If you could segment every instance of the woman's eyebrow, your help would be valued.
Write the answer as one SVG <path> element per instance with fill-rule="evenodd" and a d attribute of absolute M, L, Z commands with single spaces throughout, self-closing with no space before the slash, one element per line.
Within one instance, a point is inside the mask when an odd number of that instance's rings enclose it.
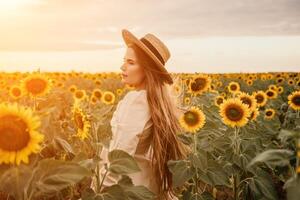
<path fill-rule="evenodd" d="M 128 58 L 127 60 L 131 61 L 135 61 L 135 60 Z M 124 58 L 122 59 L 126 60 L 126 58 Z"/>

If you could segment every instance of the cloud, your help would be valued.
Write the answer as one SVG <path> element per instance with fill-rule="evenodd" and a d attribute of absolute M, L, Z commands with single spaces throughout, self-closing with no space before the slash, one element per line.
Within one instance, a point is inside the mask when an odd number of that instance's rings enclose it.
<path fill-rule="evenodd" d="M 42 3 L 29 5 L 17 13 L 9 15 L 0 14 L 0 40 L 1 44 L 0 51 L 56 51 L 99 50 L 120 48 L 122 42 L 121 29 L 126 28 L 141 37 L 148 32 L 155 33 L 163 39 L 194 38 L 216 36 L 255 36 L 300 35 L 300 0 L 232 0 L 228 1 L 220 0 L 172 0 L 154 0 L 150 1 L 144 0 L 113 0 L 109 1 L 99 0 L 75 0 L 71 2 L 66 0 L 46 0 Z M 115 42 L 111 44 L 98 43 L 105 40 Z"/>

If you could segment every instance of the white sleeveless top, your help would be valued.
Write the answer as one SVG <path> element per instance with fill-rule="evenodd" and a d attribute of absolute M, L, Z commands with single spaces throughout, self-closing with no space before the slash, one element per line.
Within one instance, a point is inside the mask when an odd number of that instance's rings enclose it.
<path fill-rule="evenodd" d="M 146 130 L 150 130 L 151 126 L 153 125 L 150 114 L 149 109 L 147 98 L 147 94 L 146 90 L 132 90 L 127 93 L 122 100 L 120 100 L 118 104 L 110 122 L 112 129 L 112 138 L 110 141 L 108 149 L 104 147 L 103 148 L 100 156 L 104 163 L 108 162 L 108 153 L 114 149 L 120 149 L 125 151 L 134 157 L 141 171 L 127 175 L 131 178 L 134 185 L 143 185 L 156 194 L 157 194 L 157 186 L 155 183 L 154 176 L 151 170 L 151 164 L 152 148 L 150 147 L 147 152 L 141 153 L 137 153 L 137 146 L 140 144 L 138 135 L 142 133 Z M 110 186 L 117 183 L 121 176 L 108 172 L 103 183 L 104 187 Z M 106 170 L 103 165 L 100 169 L 101 180 Z M 174 197 L 173 199 L 178 199 Z"/>

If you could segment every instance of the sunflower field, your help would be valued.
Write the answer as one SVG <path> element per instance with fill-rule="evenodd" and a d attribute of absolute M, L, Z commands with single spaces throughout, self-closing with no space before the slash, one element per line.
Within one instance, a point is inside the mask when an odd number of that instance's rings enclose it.
<path fill-rule="evenodd" d="M 116 149 L 108 153 L 109 163 L 103 163 L 100 157 L 102 147 L 108 145 L 112 137 L 110 120 L 118 102 L 126 93 L 134 88 L 128 85 L 122 85 L 120 73 L 87 73 L 71 71 L 67 73 L 59 72 L 35 72 L 18 73 L 0 72 L 0 200 L 73 200 L 77 199 L 88 200 L 146 200 L 155 199 L 155 195 L 144 186 L 134 185 L 128 174 L 136 172 L 140 170 L 133 157 L 124 151 Z M 300 198 L 300 109 L 300 73 L 265 73 L 231 74 L 173 73 L 174 83 L 170 88 L 179 108 L 184 111 L 179 121 L 183 131 L 177 137 L 192 148 L 186 160 L 171 160 L 166 164 L 173 176 L 173 184 L 179 200 L 245 200 L 270 200 L 283 199 L 296 200 Z M 103 165 L 109 171 L 120 176 L 118 183 L 107 188 L 102 187 L 103 180 L 99 174 L 99 170 Z"/>

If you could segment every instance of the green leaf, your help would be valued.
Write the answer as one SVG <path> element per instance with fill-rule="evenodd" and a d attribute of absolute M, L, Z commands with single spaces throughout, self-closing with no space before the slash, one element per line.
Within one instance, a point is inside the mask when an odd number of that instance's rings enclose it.
<path fill-rule="evenodd" d="M 119 149 L 115 149 L 108 153 L 108 159 L 110 163 L 109 167 L 109 171 L 110 171 L 117 174 L 128 174 L 137 172 L 141 170 L 137 164 L 135 160 L 131 155 L 124 151 Z"/>
<path fill-rule="evenodd" d="M 50 159 L 45 159 L 40 161 L 36 167 L 33 172 L 33 178 L 31 182 L 31 193 L 33 191 L 35 196 L 50 196 L 73 184 L 77 183 L 85 177 L 91 176 L 93 174 L 87 168 L 83 167 L 76 163 L 70 161 L 66 161 Z"/>
<path fill-rule="evenodd" d="M 54 140 L 56 145 L 57 145 L 61 148 L 66 152 L 71 153 L 74 155 L 75 155 L 74 151 L 71 145 L 65 140 L 59 137 L 55 137 Z"/>
<path fill-rule="evenodd" d="M 24 194 L 23 192 L 27 193 L 28 184 L 32 171 L 30 168 L 24 165 L 20 165 L 19 167 L 12 167 L 4 172 L 0 177 L 0 191 L 5 192 L 10 195 L 14 197 L 16 199 L 20 199 L 20 200 L 24 198 Z"/>
<path fill-rule="evenodd" d="M 172 174 L 173 180 L 173 186 L 176 187 L 181 186 L 187 181 L 191 179 L 195 174 L 195 168 L 194 168 L 190 166 L 188 161 L 183 160 L 179 160 L 173 161 L 175 160 L 169 160 L 167 164 L 169 169 Z"/>
<path fill-rule="evenodd" d="M 192 164 L 196 169 L 196 167 L 204 171 L 206 171 L 207 167 L 207 152 L 203 150 L 199 149 L 196 153 L 193 153 L 189 155 L 189 160 L 190 158 Z"/>
<path fill-rule="evenodd" d="M 138 186 L 133 185 L 133 183 L 130 177 L 126 175 L 122 175 L 121 179 L 118 181 L 118 185 L 120 185 L 123 189 L 127 198 L 125 199 L 134 200 L 151 200 L 154 198 L 155 194 L 153 193 L 145 187 L 136 185 Z"/>
<path fill-rule="evenodd" d="M 277 192 L 276 192 L 274 184 L 271 178 L 270 174 L 259 168 L 258 169 L 257 167 L 255 176 L 249 181 L 249 186 L 254 195 L 254 199 L 262 199 L 262 198 L 270 200 L 274 200 L 278 199 Z"/>
<path fill-rule="evenodd" d="M 200 179 L 206 183 L 214 186 L 217 185 L 224 185 L 230 187 L 229 179 L 225 169 L 222 165 L 213 160 L 209 160 L 208 163 L 208 167 L 206 172 L 199 171 Z"/>
<path fill-rule="evenodd" d="M 300 195 L 300 189 L 299 191 L 300 185 L 300 179 L 295 176 L 292 177 L 286 181 L 286 182 L 283 188 L 286 189 L 287 193 L 287 199 L 290 200 L 298 200 Z"/>
<path fill-rule="evenodd" d="M 267 150 L 259 154 L 254 158 L 251 161 L 248 165 L 247 168 L 249 168 L 254 165 L 260 163 L 264 163 L 271 168 L 275 167 L 276 166 L 285 166 L 289 164 L 289 161 L 292 155 L 293 155 L 293 151 L 288 150 L 284 149 L 269 149 L 271 150 Z"/>

